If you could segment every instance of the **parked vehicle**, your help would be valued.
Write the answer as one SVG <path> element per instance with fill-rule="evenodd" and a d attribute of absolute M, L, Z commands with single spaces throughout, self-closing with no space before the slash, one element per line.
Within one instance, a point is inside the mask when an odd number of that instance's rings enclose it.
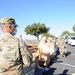
<path fill-rule="evenodd" d="M 75 45 L 75 36 L 71 36 L 68 40 L 68 44 L 71 45 Z"/>

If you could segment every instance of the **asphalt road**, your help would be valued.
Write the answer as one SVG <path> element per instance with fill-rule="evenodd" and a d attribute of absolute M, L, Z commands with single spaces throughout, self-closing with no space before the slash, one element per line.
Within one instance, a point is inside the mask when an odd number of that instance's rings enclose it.
<path fill-rule="evenodd" d="M 53 60 L 51 64 L 50 62 L 51 65 L 49 67 L 50 69 L 44 73 L 42 74 L 42 72 L 41 74 L 42 70 L 38 70 L 38 71 L 35 75 L 70 75 L 74 74 L 75 75 L 75 46 L 66 45 L 66 49 L 68 50 L 67 56 L 65 58 L 63 57 L 64 58 L 59 58 L 59 55 L 58 55 L 56 60 L 54 62 Z M 40 74 L 37 74 L 38 73 Z"/>

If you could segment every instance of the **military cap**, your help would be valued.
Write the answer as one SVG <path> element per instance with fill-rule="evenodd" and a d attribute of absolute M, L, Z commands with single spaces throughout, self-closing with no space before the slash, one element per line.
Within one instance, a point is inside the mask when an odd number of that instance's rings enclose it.
<path fill-rule="evenodd" d="M 0 22 L 0 24 L 5 24 L 3 25 L 8 24 L 9 24 L 13 25 L 17 27 L 18 25 L 16 23 L 14 18 L 10 18 L 7 17 L 3 18 L 2 18 Z"/>

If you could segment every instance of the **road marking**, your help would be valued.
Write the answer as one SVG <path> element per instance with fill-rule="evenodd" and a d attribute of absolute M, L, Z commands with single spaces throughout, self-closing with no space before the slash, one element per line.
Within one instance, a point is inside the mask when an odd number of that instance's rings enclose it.
<path fill-rule="evenodd" d="M 75 73 L 72 73 L 72 75 L 75 75 Z"/>
<path fill-rule="evenodd" d="M 64 63 L 58 63 L 61 64 L 65 65 L 75 68 L 75 66 L 70 64 Z"/>

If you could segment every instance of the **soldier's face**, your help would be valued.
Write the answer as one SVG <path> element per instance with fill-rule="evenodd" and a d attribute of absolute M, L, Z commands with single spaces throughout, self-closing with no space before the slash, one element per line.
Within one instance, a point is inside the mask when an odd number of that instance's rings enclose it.
<path fill-rule="evenodd" d="M 16 35 L 17 31 L 16 27 L 14 25 L 12 28 L 12 33 L 11 33 L 13 36 Z"/>
<path fill-rule="evenodd" d="M 13 32 L 17 32 L 17 30 L 15 26 L 13 25 L 8 24 L 10 25 L 8 25 L 9 31 L 12 35 Z"/>
<path fill-rule="evenodd" d="M 13 36 L 16 35 L 17 31 L 17 29 L 16 29 L 11 33 Z"/>
<path fill-rule="evenodd" d="M 14 26 L 12 26 L 12 32 L 16 30 L 16 27 Z"/>

